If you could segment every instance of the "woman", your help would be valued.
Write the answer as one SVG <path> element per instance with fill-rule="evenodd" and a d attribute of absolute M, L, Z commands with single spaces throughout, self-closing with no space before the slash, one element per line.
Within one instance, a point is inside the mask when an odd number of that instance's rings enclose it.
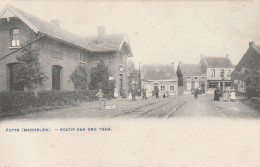
<path fill-rule="evenodd" d="M 225 89 L 223 93 L 223 101 L 225 102 L 229 101 L 228 100 L 229 93 L 227 89 Z"/>
<path fill-rule="evenodd" d="M 236 94 L 234 90 L 232 90 L 230 94 L 230 98 L 231 102 L 235 102 L 236 98 Z"/>
<path fill-rule="evenodd" d="M 214 101 L 220 101 L 220 97 L 221 93 L 219 88 L 215 88 L 217 89 L 214 91 Z"/>

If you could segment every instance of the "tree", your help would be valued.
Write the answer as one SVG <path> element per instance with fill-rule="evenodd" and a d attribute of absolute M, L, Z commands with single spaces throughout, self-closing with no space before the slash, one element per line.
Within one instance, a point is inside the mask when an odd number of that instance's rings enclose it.
<path fill-rule="evenodd" d="M 17 84 L 21 85 L 29 90 L 33 90 L 37 88 L 37 85 L 42 84 L 47 78 L 47 77 L 44 73 L 40 71 L 39 54 L 39 49 L 35 48 L 31 48 L 33 47 L 30 45 L 28 45 L 21 50 L 21 52 L 16 58 L 19 64 L 18 68 L 17 75 L 18 76 L 16 82 Z"/>
<path fill-rule="evenodd" d="M 73 82 L 75 88 L 81 90 L 87 90 L 88 88 L 87 81 L 88 77 L 88 73 L 85 65 L 81 64 L 79 64 L 76 68 L 72 75 L 71 74 L 71 78 Z"/>
<path fill-rule="evenodd" d="M 111 97 L 113 96 L 114 88 L 114 83 L 113 81 L 109 81 L 109 75 L 108 68 L 101 59 L 100 61 L 95 68 L 92 68 L 91 73 L 91 81 L 89 85 L 89 89 L 93 90 L 102 89 L 103 93 Z"/>

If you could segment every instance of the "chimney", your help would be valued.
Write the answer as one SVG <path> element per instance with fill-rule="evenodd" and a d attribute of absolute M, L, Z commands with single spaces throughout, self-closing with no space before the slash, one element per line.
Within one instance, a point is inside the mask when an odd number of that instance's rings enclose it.
<path fill-rule="evenodd" d="M 98 30 L 97 35 L 97 40 L 98 44 L 102 44 L 104 42 L 105 32 L 105 27 L 101 26 L 99 28 L 98 26 L 97 32 Z"/>
<path fill-rule="evenodd" d="M 249 47 L 252 47 L 256 44 L 254 43 L 256 42 L 252 41 L 250 42 L 249 43 Z"/>
<path fill-rule="evenodd" d="M 182 61 L 179 61 L 179 64 L 182 64 Z"/>
<path fill-rule="evenodd" d="M 60 27 L 60 21 L 58 20 L 51 20 L 51 23 L 57 27 Z"/>

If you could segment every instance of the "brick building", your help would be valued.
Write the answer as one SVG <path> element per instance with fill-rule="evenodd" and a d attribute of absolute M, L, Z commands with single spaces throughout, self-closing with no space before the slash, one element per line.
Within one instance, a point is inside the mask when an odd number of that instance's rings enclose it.
<path fill-rule="evenodd" d="M 167 92 L 171 95 L 177 95 L 178 93 L 177 89 L 178 87 L 178 79 L 175 72 L 174 67 L 174 63 L 172 62 L 171 64 L 167 65 L 144 65 L 142 66 L 141 75 L 142 84 L 141 87 L 145 87 L 147 90 L 148 97 L 149 96 L 151 96 L 156 87 L 159 88 L 159 92 L 160 96 Z"/>
<path fill-rule="evenodd" d="M 249 42 L 249 47 L 239 62 L 236 66 L 231 76 L 232 82 L 232 86 L 239 92 L 245 92 L 246 90 L 246 86 L 245 79 L 246 79 L 248 74 L 254 72 L 259 75 L 260 73 L 260 45 L 254 45 L 256 44 L 252 41 L 253 42 Z"/>
<path fill-rule="evenodd" d="M 217 87 L 221 87 L 223 89 L 232 87 L 231 86 L 231 74 L 233 70 L 233 65 L 228 56 L 224 57 L 215 57 L 201 56 L 200 63 L 198 64 L 179 64 L 178 68 L 177 69 L 177 73 L 179 81 L 179 89 L 180 94 L 185 93 L 187 94 L 191 92 L 190 90 L 200 87 L 205 90 L 206 93 L 213 93 L 214 91 Z"/>
<path fill-rule="evenodd" d="M 85 64 L 86 68 L 89 72 L 89 82 L 90 80 L 90 72 L 92 67 L 96 66 L 100 59 L 103 60 L 108 67 L 110 75 L 110 80 L 115 80 L 116 88 L 119 90 L 123 89 L 127 91 L 127 83 L 126 68 L 127 58 L 132 55 L 131 49 L 126 35 L 122 34 L 106 35 L 104 27 L 98 27 L 98 35 L 95 37 L 79 37 L 64 30 L 59 25 L 59 21 L 54 20 L 50 23 L 31 15 L 11 6 L 6 6 L 0 14 L 0 91 L 13 90 L 12 84 L 14 84 L 15 76 L 14 71 L 17 65 L 16 55 L 19 55 L 23 47 L 30 45 L 35 48 L 39 49 L 40 59 L 40 68 L 48 78 L 43 85 L 37 87 L 42 90 L 71 90 L 75 89 L 71 79 L 71 75 L 79 63 Z"/>
<path fill-rule="evenodd" d="M 234 67 L 228 56 L 228 55 L 225 57 L 207 57 L 201 56 L 201 58 L 200 63 L 202 67 L 206 74 L 207 83 L 206 84 L 206 89 L 207 93 L 213 93 L 214 91 L 217 87 L 221 87 L 223 89 L 227 88 L 228 90 L 231 86 L 231 74 L 234 68 Z"/>
<path fill-rule="evenodd" d="M 178 88 L 179 94 L 191 94 L 191 91 L 197 88 L 201 87 L 204 93 L 205 89 L 206 79 L 206 75 L 202 68 L 200 64 L 184 64 L 181 62 L 180 61 L 177 68 L 178 84 Z"/>

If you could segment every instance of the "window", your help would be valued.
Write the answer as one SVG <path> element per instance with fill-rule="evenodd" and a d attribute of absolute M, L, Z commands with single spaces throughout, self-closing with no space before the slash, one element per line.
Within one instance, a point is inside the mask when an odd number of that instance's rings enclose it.
<path fill-rule="evenodd" d="M 213 68 L 211 71 L 211 77 L 215 77 L 215 70 Z"/>
<path fill-rule="evenodd" d="M 218 86 L 218 82 L 209 82 L 209 88 L 217 88 Z"/>
<path fill-rule="evenodd" d="M 201 77 L 201 80 L 204 80 L 205 78 L 206 77 Z"/>
<path fill-rule="evenodd" d="M 231 70 L 227 70 L 227 77 L 231 77 Z"/>
<path fill-rule="evenodd" d="M 161 86 L 161 91 L 165 91 L 165 86 Z"/>
<path fill-rule="evenodd" d="M 199 77 L 195 77 L 195 80 L 198 80 Z"/>
<path fill-rule="evenodd" d="M 173 91 L 174 89 L 174 85 L 170 85 L 170 90 Z"/>
<path fill-rule="evenodd" d="M 192 78 L 189 76 L 185 78 L 188 80 L 190 80 Z"/>
<path fill-rule="evenodd" d="M 223 77 L 224 77 L 225 73 L 224 69 L 222 69 L 220 73 L 220 76 Z"/>
<path fill-rule="evenodd" d="M 11 47 L 16 47 L 20 46 L 19 33 L 19 29 L 12 29 L 10 30 L 11 42 Z"/>

